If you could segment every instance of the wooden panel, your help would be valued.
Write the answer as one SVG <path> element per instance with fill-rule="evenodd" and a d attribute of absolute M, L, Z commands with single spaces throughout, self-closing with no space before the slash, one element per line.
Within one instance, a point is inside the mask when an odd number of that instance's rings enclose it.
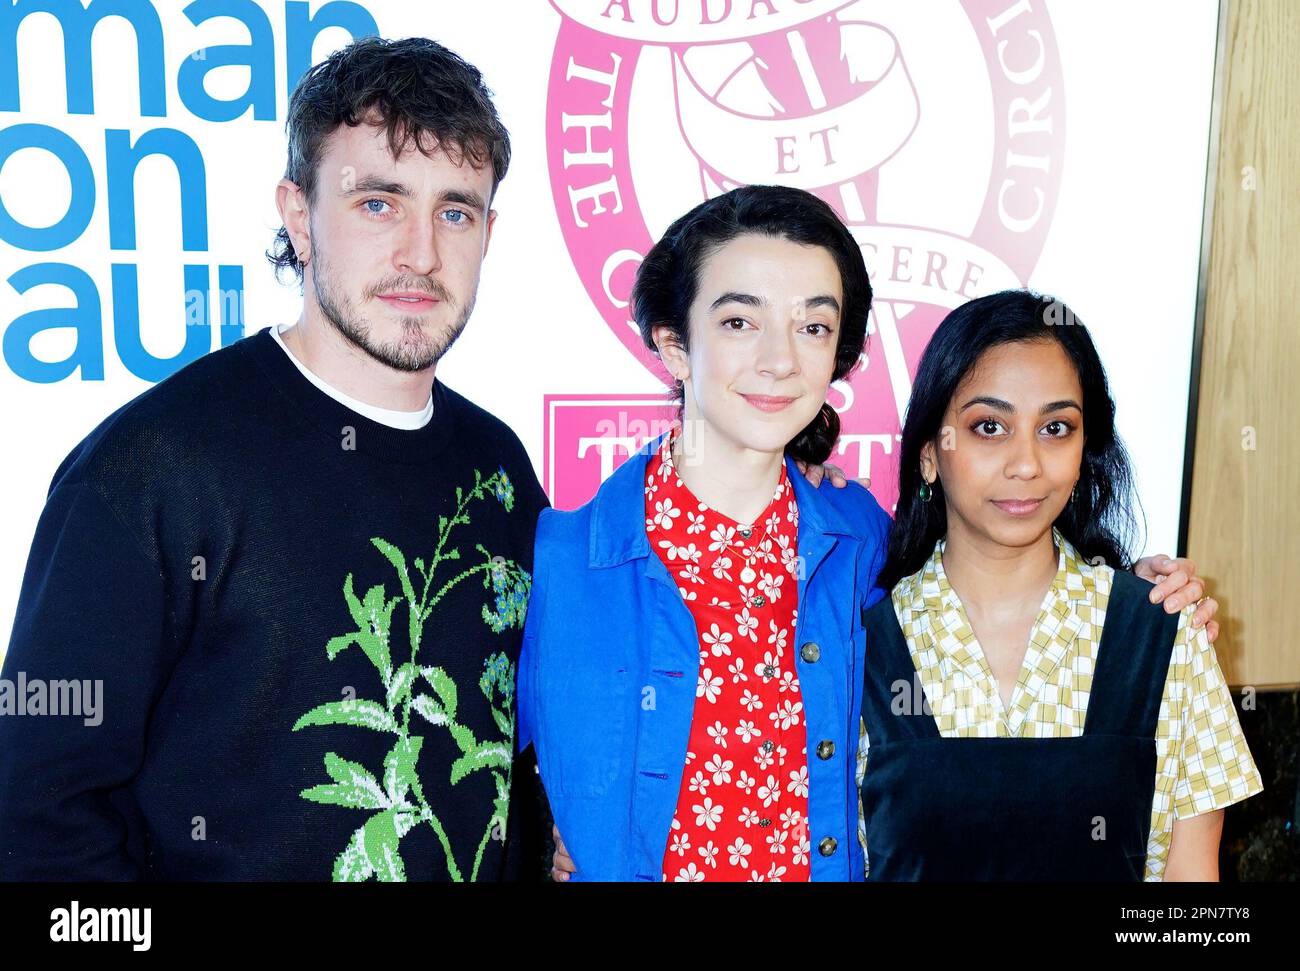
<path fill-rule="evenodd" d="M 1300 45 L 1300 4 L 1289 0 L 1232 0 L 1227 18 L 1218 151 L 1187 548 L 1221 605 L 1222 631 L 1217 646 L 1220 662 L 1232 685 L 1293 685 L 1300 681 L 1300 637 L 1293 628 L 1300 616 L 1300 572 L 1296 555 L 1300 532 L 1300 237 Z"/>

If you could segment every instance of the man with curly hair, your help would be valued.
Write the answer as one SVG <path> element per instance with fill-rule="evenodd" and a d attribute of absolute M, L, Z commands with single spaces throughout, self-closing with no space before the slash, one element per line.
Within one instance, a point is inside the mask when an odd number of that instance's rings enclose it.
<path fill-rule="evenodd" d="M 542 867 L 523 861 L 511 794 L 534 773 L 515 770 L 514 674 L 528 594 L 535 520 L 547 501 L 519 439 L 502 422 L 437 380 L 435 366 L 469 321 L 496 214 L 491 202 L 509 164 L 510 142 L 478 70 L 430 39 L 357 40 L 305 74 L 289 102 L 287 170 L 275 196 L 283 223 L 268 257 L 302 284 L 302 313 L 293 325 L 268 328 L 197 360 L 112 414 L 70 453 L 55 475 L 33 543 L 3 674 L 8 705 L 0 719 L 0 879 L 124 880 L 498 880 Z M 50 701 L 76 685 L 95 697 L 95 717 L 73 717 Z"/>

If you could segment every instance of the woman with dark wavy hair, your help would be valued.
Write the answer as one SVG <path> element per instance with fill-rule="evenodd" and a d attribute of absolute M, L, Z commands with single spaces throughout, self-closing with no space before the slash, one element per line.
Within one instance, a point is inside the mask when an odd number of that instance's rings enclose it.
<path fill-rule="evenodd" d="M 864 827 L 870 880 L 1215 880 L 1223 808 L 1262 789 L 1207 633 L 1194 624 L 1194 603 L 1173 615 L 1149 601 L 1150 587 L 1127 571 L 1135 521 L 1129 505 L 1133 482 L 1103 367 L 1087 329 L 1065 305 L 1026 291 L 1006 291 L 968 302 L 945 318 L 925 350 L 912 390 L 900 450 L 900 497 L 880 581 L 892 594 L 868 610 L 862 741 Z"/>
<path fill-rule="evenodd" d="M 861 880 L 854 773 L 863 642 L 860 611 L 882 595 L 873 582 L 883 559 L 888 517 L 864 487 L 811 487 L 795 463 L 825 463 L 840 428 L 827 389 L 855 366 L 865 341 L 871 289 L 859 246 L 828 204 L 805 191 L 775 186 L 748 186 L 707 201 L 676 221 L 640 264 L 631 306 L 643 337 L 675 379 L 680 421 L 614 472 L 589 504 L 573 512 L 545 511 L 538 524 L 534 579 L 518 682 L 521 746 L 531 739 L 555 819 L 580 880 Z"/>

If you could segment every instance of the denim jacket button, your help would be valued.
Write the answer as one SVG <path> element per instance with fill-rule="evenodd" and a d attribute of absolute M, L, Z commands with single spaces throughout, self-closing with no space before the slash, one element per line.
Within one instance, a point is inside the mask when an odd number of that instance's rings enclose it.
<path fill-rule="evenodd" d="M 827 836 L 823 838 L 819 844 L 819 853 L 824 857 L 828 857 L 834 854 L 838 845 L 836 838 Z"/>
<path fill-rule="evenodd" d="M 829 740 L 824 740 L 818 743 L 816 751 L 819 758 L 823 760 L 828 760 L 833 756 L 835 748 L 834 742 Z"/>
<path fill-rule="evenodd" d="M 800 653 L 802 659 L 809 663 L 814 663 L 818 661 L 820 657 L 820 648 L 816 643 L 811 641 L 805 643 L 802 647 Z"/>

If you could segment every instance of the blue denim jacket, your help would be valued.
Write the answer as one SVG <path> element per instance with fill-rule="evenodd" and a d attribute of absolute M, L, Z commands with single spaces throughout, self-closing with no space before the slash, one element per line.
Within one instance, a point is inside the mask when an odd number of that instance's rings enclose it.
<path fill-rule="evenodd" d="M 577 869 L 575 880 L 659 881 L 684 768 L 699 671 L 698 637 L 694 621 L 666 567 L 651 548 L 645 529 L 644 490 L 646 467 L 662 438 L 652 441 L 615 471 L 589 503 L 574 511 L 543 510 L 536 534 L 533 583 L 518 674 L 519 749 L 534 744 L 540 773 L 558 827 Z M 803 697 L 808 742 L 811 875 L 817 881 L 861 881 L 865 864 L 857 835 L 858 799 L 855 775 L 864 657 L 863 611 L 883 596 L 874 581 L 883 562 L 890 519 L 868 491 L 856 484 L 812 488 L 791 460 L 786 461 L 799 510 L 798 553 L 802 557 L 794 656 Z M 825 760 L 815 752 L 823 739 L 835 744 Z"/>

